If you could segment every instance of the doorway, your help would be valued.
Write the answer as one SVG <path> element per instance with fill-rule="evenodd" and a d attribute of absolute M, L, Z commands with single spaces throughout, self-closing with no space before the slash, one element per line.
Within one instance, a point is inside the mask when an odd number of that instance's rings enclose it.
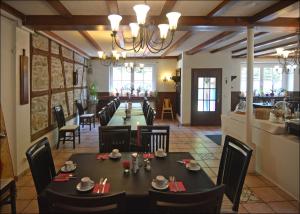
<path fill-rule="evenodd" d="M 192 69 L 191 92 L 191 125 L 212 125 L 216 126 L 221 125 L 221 119 L 222 97 L 222 68 L 204 68 L 202 69 Z"/>

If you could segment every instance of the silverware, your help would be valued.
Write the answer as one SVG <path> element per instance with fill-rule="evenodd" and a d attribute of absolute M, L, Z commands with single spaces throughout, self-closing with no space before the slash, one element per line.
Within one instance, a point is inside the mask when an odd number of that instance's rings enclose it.
<path fill-rule="evenodd" d="M 179 190 L 176 180 L 175 176 L 173 176 L 173 181 L 175 184 L 176 192 L 180 191 Z"/>
<path fill-rule="evenodd" d="M 177 161 L 176 162 L 184 164 L 184 162 L 179 160 Z"/>
<path fill-rule="evenodd" d="M 102 184 L 102 189 L 101 193 L 104 194 L 105 189 L 105 185 L 108 179 L 106 178 L 105 178 Z"/>
<path fill-rule="evenodd" d="M 102 184 L 103 180 L 102 176 L 99 181 L 99 186 L 97 192 L 97 194 L 100 194 L 100 187 Z"/>

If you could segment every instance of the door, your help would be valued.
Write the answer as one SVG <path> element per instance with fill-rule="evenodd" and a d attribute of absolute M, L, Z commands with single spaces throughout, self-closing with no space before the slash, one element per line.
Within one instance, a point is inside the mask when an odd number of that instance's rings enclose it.
<path fill-rule="evenodd" d="M 222 69 L 218 68 L 212 68 L 206 69 L 192 69 L 192 79 L 191 88 L 192 86 L 191 95 L 191 125 L 221 125 L 221 118 L 222 80 Z"/>

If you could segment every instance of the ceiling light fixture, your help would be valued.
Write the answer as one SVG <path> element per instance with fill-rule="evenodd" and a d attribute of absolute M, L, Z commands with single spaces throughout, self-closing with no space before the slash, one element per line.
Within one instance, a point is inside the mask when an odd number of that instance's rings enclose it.
<path fill-rule="evenodd" d="M 107 66 L 120 66 L 122 65 L 124 60 L 126 59 L 127 53 L 124 51 L 120 53 L 113 49 L 110 57 L 107 57 L 105 53 L 102 51 L 98 51 L 97 53 L 102 65 Z"/>
<path fill-rule="evenodd" d="M 285 73 L 291 73 L 291 72 L 296 70 L 297 67 L 299 67 L 299 59 L 300 55 L 299 44 L 298 47 L 294 50 L 288 51 L 290 50 L 284 50 L 284 48 L 276 48 L 276 52 L 278 59 L 280 65 L 282 66 L 284 74 Z"/>
<path fill-rule="evenodd" d="M 146 48 L 152 53 L 158 53 L 163 50 L 164 50 L 170 46 L 173 40 L 175 32 L 177 28 L 178 19 L 180 18 L 181 14 L 178 12 L 170 12 L 166 14 L 169 24 L 160 24 L 157 26 L 160 32 L 160 39 L 156 39 L 154 35 L 155 29 L 151 28 L 149 24 L 146 23 L 147 14 L 151 8 L 145 4 L 139 4 L 132 7 L 136 14 L 137 22 L 128 24 L 131 30 L 132 43 L 130 48 L 125 48 L 120 45 L 117 40 L 116 37 L 122 17 L 122 16 L 115 14 L 109 15 L 108 18 L 110 22 L 112 31 L 111 35 L 112 39 L 112 44 L 113 50 L 116 46 L 121 49 L 127 51 L 133 51 L 136 53 Z M 168 37 L 168 36 L 169 34 L 172 34 Z"/>

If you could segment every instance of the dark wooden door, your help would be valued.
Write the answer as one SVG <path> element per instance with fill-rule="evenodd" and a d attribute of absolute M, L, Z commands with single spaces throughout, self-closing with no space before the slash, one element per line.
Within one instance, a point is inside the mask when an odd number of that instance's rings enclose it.
<path fill-rule="evenodd" d="M 191 88 L 192 86 L 191 93 L 192 91 L 191 98 L 191 125 L 221 125 L 222 89 L 222 69 L 218 68 L 204 68 L 202 69 L 192 69 L 192 77 Z"/>

